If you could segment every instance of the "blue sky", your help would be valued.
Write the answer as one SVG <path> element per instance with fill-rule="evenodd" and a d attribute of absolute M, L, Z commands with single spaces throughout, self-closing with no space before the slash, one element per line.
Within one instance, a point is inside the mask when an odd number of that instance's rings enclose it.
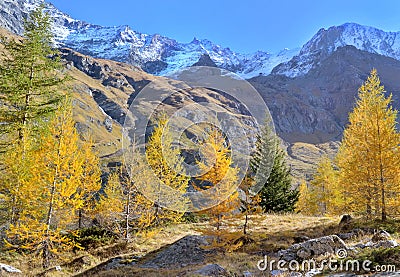
<path fill-rule="evenodd" d="M 392 0 L 371 1 L 367 0 L 262 0 L 233 1 L 217 0 L 142 0 L 138 1 L 124 0 L 47 0 L 60 9 L 74 18 L 105 26 L 127 25 L 140 32 L 152 34 L 157 33 L 177 40 L 181 42 L 190 42 L 194 37 L 201 38 L 206 38 L 222 46 L 229 47 L 236 51 L 247 53 L 259 50 L 276 52 L 284 48 L 293 48 L 301 46 L 315 34 L 319 29 L 350 22 L 371 26 L 387 31 L 400 31 L 400 0 Z"/>

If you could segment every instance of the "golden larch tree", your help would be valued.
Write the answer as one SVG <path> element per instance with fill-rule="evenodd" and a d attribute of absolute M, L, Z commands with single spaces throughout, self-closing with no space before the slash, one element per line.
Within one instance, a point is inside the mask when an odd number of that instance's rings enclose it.
<path fill-rule="evenodd" d="M 302 181 L 304 182 L 301 182 L 298 189 L 299 193 L 299 199 L 297 203 L 296 202 L 295 210 L 296 212 L 301 213 L 305 215 L 316 215 L 319 213 L 320 209 L 319 204 L 316 199 L 314 194 L 313 194 L 306 181 Z"/>
<path fill-rule="evenodd" d="M 203 211 L 210 216 L 210 223 L 215 224 L 217 232 L 220 232 L 222 221 L 225 217 L 231 216 L 234 211 L 238 211 L 241 205 L 237 189 L 238 175 L 238 169 L 233 167 L 232 166 L 232 159 L 229 147 L 223 135 L 220 131 L 212 129 L 206 136 L 202 150 L 203 159 L 197 162 L 201 172 L 205 172 L 200 176 L 196 178 L 203 182 L 195 188 L 200 189 L 206 189 L 211 192 L 207 195 L 213 199 L 214 206 Z"/>
<path fill-rule="evenodd" d="M 323 156 L 317 167 L 316 171 L 311 182 L 311 187 L 309 193 L 309 198 L 311 201 L 310 205 L 315 205 L 315 203 L 318 203 L 318 208 L 319 212 L 316 214 L 323 215 L 333 215 L 340 214 L 344 207 L 344 195 L 343 188 L 338 185 L 338 173 L 329 157 Z"/>
<path fill-rule="evenodd" d="M 168 118 L 165 114 L 161 114 L 156 120 L 154 129 L 148 141 L 145 151 L 148 165 L 150 166 L 156 179 L 156 183 L 149 183 L 146 190 L 149 195 L 153 195 L 150 199 L 154 199 L 155 213 L 155 223 L 158 224 L 167 221 L 179 222 L 188 206 L 188 202 L 183 195 L 187 192 L 188 184 L 190 178 L 185 174 L 183 165 L 184 161 L 179 148 L 173 144 L 173 139 L 168 122 Z M 168 203 L 169 209 L 162 208 L 163 203 Z M 153 186 L 157 183 L 156 187 Z"/>
<path fill-rule="evenodd" d="M 104 185 L 104 188 L 100 194 L 99 199 L 96 206 L 96 217 L 99 222 L 101 226 L 103 226 L 116 233 L 121 233 L 121 228 L 120 223 L 123 219 L 124 205 L 124 200 L 123 191 L 120 178 L 120 169 L 117 169 L 108 175 L 107 180 Z"/>
<path fill-rule="evenodd" d="M 369 216 L 380 215 L 382 221 L 386 219 L 389 211 L 396 207 L 388 206 L 396 203 L 399 196 L 399 180 L 400 164 L 399 151 L 400 137 L 396 127 L 397 112 L 391 105 L 393 95 L 386 96 L 375 68 L 359 90 L 358 97 L 354 110 L 349 115 L 349 123 L 344 134 L 337 158 L 337 164 L 340 170 L 340 184 L 346 192 L 346 204 L 355 212 L 365 214 Z"/>
<path fill-rule="evenodd" d="M 83 163 L 82 166 L 82 174 L 80 180 L 80 184 L 75 197 L 82 199 L 81 205 L 78 210 L 78 227 L 79 229 L 83 227 L 83 222 L 86 215 L 90 219 L 94 218 L 94 212 L 96 208 L 96 200 L 95 196 L 101 187 L 101 174 L 100 163 L 98 155 L 93 151 L 94 142 L 90 136 L 86 137 L 88 138 L 83 138 L 83 141 L 78 142 L 81 150 L 76 154 L 82 156 Z"/>
<path fill-rule="evenodd" d="M 23 209 L 27 208 L 26 201 L 20 197 L 28 189 L 23 187 L 26 178 L 30 179 L 28 162 L 30 158 L 28 153 L 40 139 L 38 133 L 47 117 L 53 115 L 63 95 L 59 89 L 66 77 L 62 72 L 62 66 L 57 49 L 53 47 L 53 36 L 51 30 L 51 18 L 44 10 L 44 6 L 42 5 L 29 14 L 24 23 L 24 39 L 11 36 L 0 36 L 0 41 L 2 48 L 0 60 L 0 97 L 1 101 L 0 110 L 0 166 L 6 169 L 0 173 L 0 197 L 6 198 L 4 205 L 11 223 L 16 224 Z M 10 156 L 14 161 L 10 166 Z"/>
<path fill-rule="evenodd" d="M 125 152 L 125 164 L 110 174 L 106 183 L 103 191 L 100 195 L 100 199 L 97 206 L 97 217 L 102 225 L 123 236 L 126 241 L 130 241 L 130 234 L 133 228 L 138 234 L 155 224 L 156 208 L 153 202 L 142 193 L 149 189 L 150 185 L 157 182 L 146 162 L 146 158 L 140 151 L 135 141 Z"/>
<path fill-rule="evenodd" d="M 84 208 L 87 200 L 87 196 L 92 194 L 101 187 L 97 175 L 98 170 L 93 170 L 94 164 L 88 167 L 87 162 L 93 160 L 86 147 L 82 147 L 72 116 L 72 106 L 70 100 L 66 99 L 49 123 L 47 132 L 42 134 L 40 144 L 32 153 L 32 163 L 30 167 L 30 178 L 25 180 L 19 191 L 22 199 L 29 199 L 29 208 L 22 211 L 16 224 L 12 224 L 8 233 L 8 237 L 11 242 L 25 248 L 38 251 L 42 253 L 43 268 L 47 268 L 50 263 L 50 253 L 60 247 L 71 246 L 71 241 L 59 231 L 70 229 L 78 216 L 78 211 Z M 89 178 L 92 173 L 93 177 Z"/>

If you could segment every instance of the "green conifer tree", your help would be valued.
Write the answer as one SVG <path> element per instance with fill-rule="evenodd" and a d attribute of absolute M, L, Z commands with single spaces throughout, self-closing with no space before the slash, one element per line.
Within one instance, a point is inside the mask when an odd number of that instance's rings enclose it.
<path fill-rule="evenodd" d="M 259 195 L 261 196 L 260 204 L 264 211 L 284 212 L 293 211 L 299 196 L 297 189 L 292 189 L 292 179 L 290 173 L 290 169 L 286 164 L 284 151 L 279 146 L 278 138 L 273 134 L 270 123 L 266 121 L 256 142 L 256 150 L 251 161 L 251 169 L 256 173 L 255 178 L 256 186 L 262 185 Z"/>
<path fill-rule="evenodd" d="M 26 127 L 29 123 L 39 119 L 55 110 L 62 96 L 59 91 L 59 87 L 66 77 L 61 72 L 62 65 L 59 58 L 57 50 L 52 47 L 53 40 L 53 36 L 51 32 L 51 21 L 49 15 L 43 11 L 44 6 L 42 5 L 30 14 L 24 23 L 24 39 L 0 37 L 0 41 L 4 47 L 1 59 L 0 72 L 0 97 L 1 101 L 0 110 L 0 134 L 3 134 L 2 141 L 3 145 L 12 145 L 16 142 L 20 143 L 24 143 L 25 131 Z"/>

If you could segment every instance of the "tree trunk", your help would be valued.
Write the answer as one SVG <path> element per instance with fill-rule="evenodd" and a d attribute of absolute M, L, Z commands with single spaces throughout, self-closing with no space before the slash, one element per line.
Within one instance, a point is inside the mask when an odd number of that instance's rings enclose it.
<path fill-rule="evenodd" d="M 218 214 L 217 219 L 217 231 L 221 230 L 220 229 L 220 224 L 221 216 L 222 215 Z"/>
<path fill-rule="evenodd" d="M 78 229 L 81 229 L 82 227 L 82 218 L 83 216 L 82 209 L 81 207 L 78 211 Z"/>
<path fill-rule="evenodd" d="M 30 86 L 25 96 L 25 103 L 24 112 L 22 120 L 22 126 L 18 129 L 19 140 L 22 144 L 23 142 L 23 158 L 25 155 L 26 150 L 25 147 L 26 147 L 25 142 L 26 137 L 25 136 L 25 131 L 28 120 L 29 115 L 28 112 L 30 105 L 32 92 L 32 88 Z M 34 76 L 34 65 L 32 62 L 31 66 L 29 79 L 31 83 L 32 83 Z"/>
<path fill-rule="evenodd" d="M 56 178 L 54 178 L 53 185 L 51 189 L 51 197 L 50 201 L 49 206 L 46 223 L 46 229 L 45 238 L 43 242 L 43 251 L 42 255 L 43 261 L 43 268 L 48 268 L 49 266 L 49 249 L 50 231 L 50 227 L 52 218 L 53 208 L 54 198 L 56 187 Z M 56 167 L 56 177 L 58 174 L 58 170 Z"/>
<path fill-rule="evenodd" d="M 382 213 L 381 217 L 382 215 L 382 221 L 386 221 L 387 217 L 386 211 L 385 200 L 385 191 L 384 187 L 382 187 L 381 191 L 382 201 L 381 199 L 382 203 L 382 207 L 381 209 Z"/>
<path fill-rule="evenodd" d="M 370 190 L 368 190 L 367 194 L 368 194 L 366 198 L 366 215 L 367 219 L 370 219 L 372 216 L 372 199 Z"/>
<path fill-rule="evenodd" d="M 48 268 L 49 266 L 50 252 L 50 228 L 52 220 L 53 210 L 54 201 L 56 189 L 57 181 L 59 173 L 59 169 L 58 167 L 60 163 L 60 153 L 61 141 L 62 135 L 58 138 L 57 158 L 57 162 L 55 165 L 53 180 L 51 189 L 50 194 L 50 200 L 49 205 L 46 222 L 46 228 L 45 237 L 43 241 L 43 251 L 42 256 L 43 260 L 42 262 L 43 268 Z M 63 133 L 63 130 L 61 130 L 61 134 Z"/>
<path fill-rule="evenodd" d="M 380 174 L 380 179 L 381 199 L 381 217 L 382 221 L 385 221 L 387 218 L 385 200 L 385 181 L 383 173 L 383 165 L 382 150 L 380 133 L 380 129 L 379 124 L 377 119 L 377 129 L 379 145 L 379 150 Z"/>
<path fill-rule="evenodd" d="M 17 198 L 14 193 L 12 198 L 12 202 L 11 213 L 10 223 L 14 225 L 17 223 L 19 215 L 17 214 L 19 214 L 17 206 Z M 18 186 L 19 188 L 19 185 Z"/>
<path fill-rule="evenodd" d="M 49 268 L 50 264 L 50 259 L 49 242 L 49 238 L 46 238 L 43 242 L 42 262 L 42 267 L 45 269 Z"/>
<path fill-rule="evenodd" d="M 245 218 L 245 222 L 243 228 L 243 234 L 246 235 L 247 234 L 247 230 L 248 218 L 248 214 L 246 210 Z"/>
<path fill-rule="evenodd" d="M 21 159 L 23 160 L 25 159 L 26 151 L 26 145 L 25 140 L 26 138 L 25 133 L 25 129 L 27 124 L 28 118 L 28 110 L 30 106 L 31 94 L 32 94 L 31 89 L 32 88 L 29 88 L 27 93 L 25 96 L 25 108 L 22 119 L 21 120 L 22 125 L 18 129 L 18 140 L 21 145 L 22 143 L 23 150 Z M 18 200 L 14 194 L 12 201 L 13 205 L 12 207 L 11 222 L 12 224 L 16 224 L 19 216 L 18 215 L 18 211 L 17 204 Z M 29 78 L 31 82 L 32 81 L 34 77 L 34 64 L 31 64 L 30 74 Z M 20 184 L 18 184 L 16 190 L 18 191 Z"/>
<path fill-rule="evenodd" d="M 369 202 L 371 201 L 367 200 L 366 211 L 366 218 L 369 219 L 371 218 L 371 212 L 372 214 L 371 210 L 372 212 L 371 206 Z"/>
<path fill-rule="evenodd" d="M 126 202 L 126 206 L 125 223 L 125 241 L 128 242 L 129 242 L 129 222 L 130 206 L 131 196 L 131 192 L 129 189 Z"/>

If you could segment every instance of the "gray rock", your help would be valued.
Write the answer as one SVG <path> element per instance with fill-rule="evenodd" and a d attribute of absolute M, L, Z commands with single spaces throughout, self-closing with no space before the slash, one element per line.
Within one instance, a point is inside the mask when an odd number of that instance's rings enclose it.
<path fill-rule="evenodd" d="M 106 117 L 103 123 L 105 127 L 108 132 L 112 132 L 113 128 L 113 123 L 111 118 L 110 117 Z"/>
<path fill-rule="evenodd" d="M 315 276 L 320 274 L 322 273 L 318 270 L 314 269 L 314 270 L 309 271 L 304 274 L 305 277 L 310 277 Z M 303 276 L 302 274 L 301 276 Z"/>
<path fill-rule="evenodd" d="M 340 233 L 336 235 L 343 240 L 347 240 L 356 238 L 360 236 L 365 235 L 365 231 L 361 230 L 363 229 L 355 229 L 350 232 L 346 233 Z"/>
<path fill-rule="evenodd" d="M 270 273 L 271 276 L 279 276 L 285 273 L 285 271 L 281 270 L 272 270 Z"/>
<path fill-rule="evenodd" d="M 243 272 L 243 277 L 250 277 L 257 276 L 253 273 L 248 271 L 244 271 L 246 272 Z"/>
<path fill-rule="evenodd" d="M 210 255 L 215 252 L 212 250 L 204 249 L 204 245 L 205 246 L 209 245 L 207 238 L 203 236 L 189 235 L 163 248 L 153 257 L 152 257 L 141 265 L 141 267 L 146 268 L 181 268 L 190 265 L 203 264 L 205 260 L 206 256 Z M 142 259 L 146 260 L 146 256 Z"/>
<path fill-rule="evenodd" d="M 342 239 L 335 235 L 327 236 L 315 239 L 311 239 L 302 243 L 295 244 L 288 248 L 289 249 L 279 251 L 278 254 L 280 258 L 287 261 L 294 260 L 299 260 L 310 259 L 321 255 L 330 254 L 334 254 L 340 249 L 348 249 L 348 248 Z"/>
<path fill-rule="evenodd" d="M 392 238 L 390 234 L 384 230 L 382 230 L 372 236 L 371 241 L 375 243 L 381 241 L 393 240 L 392 239 Z"/>
<path fill-rule="evenodd" d="M 359 243 L 354 246 L 356 248 L 367 248 L 365 247 L 374 248 L 380 248 L 378 247 L 391 248 L 396 247 L 399 245 L 386 230 L 382 230 L 378 232 L 375 232 L 371 238 L 371 240 L 364 244 L 363 243 Z"/>
<path fill-rule="evenodd" d="M 392 277 L 400 277 L 400 272 L 399 271 L 395 272 L 384 272 L 376 273 L 370 276 L 375 277 L 379 277 L 383 276 Z"/>
<path fill-rule="evenodd" d="M 373 245 L 374 248 L 384 247 L 385 248 L 390 248 L 397 247 L 398 245 L 398 243 L 394 240 L 384 240 L 386 241 L 381 241 L 377 242 L 374 244 Z"/>
<path fill-rule="evenodd" d="M 217 67 L 217 66 L 214 61 L 210 58 L 209 54 L 202 54 L 202 55 L 196 63 L 191 66 L 202 66 Z"/>
<path fill-rule="evenodd" d="M 225 269 L 219 265 L 217 264 L 209 264 L 194 272 L 196 274 L 203 276 L 226 276 L 227 273 Z"/>
<path fill-rule="evenodd" d="M 353 246 L 356 248 L 359 248 L 364 249 L 366 247 L 365 244 L 361 243 L 359 243 Z"/>
<path fill-rule="evenodd" d="M 0 273 L 4 271 L 4 272 L 11 273 L 22 273 L 22 271 L 16 268 L 6 264 L 0 263 Z"/>
<path fill-rule="evenodd" d="M 106 114 L 113 119 L 122 125 L 125 121 L 126 116 L 126 112 L 122 107 L 112 100 L 107 97 L 104 92 L 103 92 L 99 90 L 92 90 L 93 99 L 95 100 L 98 105 L 104 112 Z"/>

